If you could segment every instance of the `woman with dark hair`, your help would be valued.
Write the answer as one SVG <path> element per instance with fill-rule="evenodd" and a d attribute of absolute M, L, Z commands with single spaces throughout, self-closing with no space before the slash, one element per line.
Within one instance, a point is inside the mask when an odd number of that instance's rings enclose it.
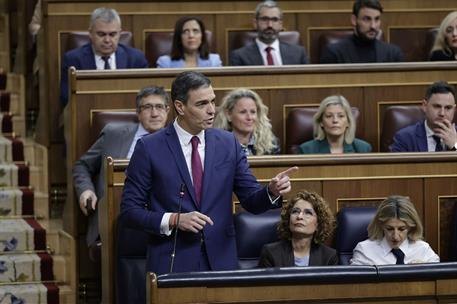
<path fill-rule="evenodd" d="M 261 252 L 259 263 L 259 267 L 277 267 L 300 266 L 317 266 L 334 265 L 338 264 L 337 254 L 335 250 L 322 243 L 331 236 L 335 227 L 335 219 L 328 205 L 323 198 L 314 192 L 304 190 L 297 193 L 294 198 L 283 205 L 281 213 L 281 219 L 278 226 L 278 230 L 281 240 L 277 242 L 264 245 Z"/>
<path fill-rule="evenodd" d="M 353 256 L 350 262 L 353 265 L 375 265 L 398 264 L 426 263 L 439 262 L 440 259 L 427 242 L 423 241 L 423 227 L 418 214 L 414 206 L 408 197 L 400 196 L 390 196 L 380 204 L 374 217 L 368 227 L 368 233 L 369 239 L 358 243 L 353 252 Z"/>
<path fill-rule="evenodd" d="M 173 68 L 196 67 L 219 67 L 223 65 L 219 55 L 214 53 L 209 53 L 209 47 L 205 31 L 204 23 L 198 17 L 190 16 L 183 16 L 176 22 L 174 32 L 171 55 L 164 55 L 159 57 L 156 63 L 157 68 Z"/>

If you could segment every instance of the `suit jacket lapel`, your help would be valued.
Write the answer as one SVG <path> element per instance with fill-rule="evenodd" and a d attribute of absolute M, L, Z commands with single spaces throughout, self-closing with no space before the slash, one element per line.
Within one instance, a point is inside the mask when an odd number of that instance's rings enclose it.
<path fill-rule="evenodd" d="M 85 61 L 83 69 L 96 69 L 95 56 L 92 47 L 90 43 L 89 43 L 87 44 L 86 44 L 84 49 L 83 50 L 84 54 L 83 58 L 85 58 Z"/>
<path fill-rule="evenodd" d="M 123 48 L 119 45 L 116 51 L 116 69 L 123 69 L 128 68 L 127 65 L 127 58 L 126 53 Z"/>
<path fill-rule="evenodd" d="M 422 122 L 416 126 L 416 131 L 415 133 L 417 142 L 419 149 L 420 152 L 428 152 L 428 144 L 425 129 L 425 122 Z"/>
<path fill-rule="evenodd" d="M 173 123 L 170 123 L 166 130 L 166 141 L 169 149 L 175 160 L 176 165 L 178 169 L 180 175 L 182 179 L 186 185 L 188 192 L 197 207 L 196 200 L 196 196 L 187 165 L 176 131 L 173 126 Z"/>
<path fill-rule="evenodd" d="M 211 170 L 214 164 L 215 150 L 217 138 L 210 128 L 205 131 L 205 155 L 204 166 L 203 181 L 202 200 L 200 203 L 201 206 L 206 206 L 202 204 L 204 201 L 205 195 L 209 190 L 211 184 L 210 182 L 212 178 L 212 172 L 215 170 Z"/>
<path fill-rule="evenodd" d="M 135 137 L 136 132 L 139 126 L 139 124 L 133 125 L 135 124 L 128 124 L 122 131 L 119 140 L 122 142 L 119 152 L 120 157 L 127 157 L 127 155 L 129 151 Z"/>
<path fill-rule="evenodd" d="M 290 55 L 288 56 L 285 55 L 289 53 L 288 52 L 287 45 L 283 43 L 280 43 L 280 47 L 279 45 L 281 57 L 283 65 L 285 65 L 290 64 L 289 58 L 290 60 Z"/>
<path fill-rule="evenodd" d="M 250 45 L 251 50 L 248 52 L 247 53 L 248 58 L 249 56 L 249 61 L 250 61 L 252 65 L 264 65 L 263 61 L 262 56 L 258 47 L 256 43 L 254 43 Z"/>

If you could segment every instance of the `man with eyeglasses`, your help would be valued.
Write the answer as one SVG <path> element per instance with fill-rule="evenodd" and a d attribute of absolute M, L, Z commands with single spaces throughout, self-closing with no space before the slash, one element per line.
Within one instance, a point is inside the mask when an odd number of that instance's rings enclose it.
<path fill-rule="evenodd" d="M 126 46 L 119 42 L 121 31 L 121 20 L 116 10 L 102 7 L 94 10 L 91 16 L 89 28 L 89 34 L 90 42 L 78 48 L 66 52 L 63 59 L 61 71 L 60 100 L 64 108 L 68 102 L 68 68 L 72 66 L 79 70 L 84 70 L 95 69 L 100 70 L 138 68 L 148 68 L 148 63 L 144 55 L 140 50 Z"/>
<path fill-rule="evenodd" d="M 275 1 L 265 1 L 258 4 L 256 8 L 255 17 L 253 23 L 258 35 L 254 42 L 231 52 L 229 60 L 231 66 L 256 65 L 282 65 L 303 64 L 307 64 L 307 58 L 305 50 L 303 46 L 294 45 L 278 41 L 279 32 L 283 30 L 282 12 Z"/>
<path fill-rule="evenodd" d="M 364 63 L 387 62 L 399 62 L 403 61 L 403 54 L 400 48 L 393 44 L 386 43 L 380 40 L 381 32 L 381 15 L 383 11 L 383 7 L 378 0 L 356 0 L 353 5 L 353 11 L 351 17 L 351 23 L 354 29 L 354 34 L 338 42 L 328 44 L 322 53 L 320 59 L 320 63 Z"/>
<path fill-rule="evenodd" d="M 110 123 L 105 126 L 101 132 L 98 139 L 80 159 L 76 161 L 73 170 L 73 178 L 75 191 L 77 196 L 80 208 L 84 215 L 89 216 L 88 221 L 88 226 L 86 239 L 91 259 L 98 260 L 93 255 L 100 243 L 98 224 L 98 211 L 97 204 L 103 195 L 104 187 L 104 168 L 103 164 L 106 157 L 110 156 L 117 159 L 130 159 L 135 147 L 137 140 L 164 127 L 166 123 L 169 111 L 169 96 L 162 87 L 150 86 L 140 90 L 136 97 L 136 109 L 139 123 Z"/>

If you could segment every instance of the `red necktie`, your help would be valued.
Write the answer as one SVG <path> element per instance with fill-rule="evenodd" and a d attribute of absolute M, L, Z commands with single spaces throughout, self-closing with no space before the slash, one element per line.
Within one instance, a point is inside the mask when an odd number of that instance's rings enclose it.
<path fill-rule="evenodd" d="M 271 51 L 274 49 L 271 47 L 266 47 L 265 50 L 267 54 L 266 59 L 267 57 L 267 65 L 274 65 L 274 63 Z"/>
<path fill-rule="evenodd" d="M 202 187 L 203 171 L 201 159 L 198 150 L 198 145 L 200 142 L 199 138 L 197 136 L 193 136 L 191 140 L 192 147 L 191 164 L 193 183 L 196 195 L 197 203 L 200 206 Z"/>

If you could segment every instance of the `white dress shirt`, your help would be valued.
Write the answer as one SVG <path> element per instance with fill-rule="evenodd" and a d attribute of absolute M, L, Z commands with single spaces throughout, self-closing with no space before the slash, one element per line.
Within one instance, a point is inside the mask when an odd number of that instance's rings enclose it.
<path fill-rule="evenodd" d="M 435 152 L 436 150 L 436 144 L 437 144 L 434 138 L 433 139 L 433 135 L 435 135 L 433 131 L 428 125 L 427 121 L 425 119 L 425 129 L 427 140 L 428 151 L 431 152 Z M 440 141 L 443 148 L 446 147 L 441 138 L 441 140 Z"/>
<path fill-rule="evenodd" d="M 193 183 L 191 160 L 192 150 L 191 140 L 194 135 L 191 134 L 182 128 L 177 121 L 177 119 L 174 120 L 173 125 L 176 131 L 180 144 L 182 150 L 185 158 L 190 177 Z M 205 147 L 205 131 L 203 130 L 195 136 L 199 136 L 200 143 L 198 146 L 198 150 L 202 163 L 202 167 L 204 171 Z M 170 235 L 172 231 L 169 226 L 169 220 L 172 214 L 173 213 L 165 213 L 161 221 L 160 230 L 161 234 Z"/>
<path fill-rule="evenodd" d="M 353 256 L 349 263 L 352 265 L 383 265 L 396 264 L 397 259 L 391 251 L 392 249 L 385 238 L 381 240 L 372 240 L 368 239 L 358 243 L 353 252 Z M 439 257 L 433 250 L 427 242 L 421 240 L 413 241 L 406 239 L 399 247 L 405 255 L 404 262 L 405 264 L 424 263 L 431 263 L 440 261 Z"/>
<path fill-rule="evenodd" d="M 105 68 L 105 62 L 102 58 L 102 56 L 95 54 L 95 58 L 96 68 L 98 70 L 104 70 Z M 110 67 L 111 70 L 115 70 L 116 68 L 116 60 L 115 53 L 112 53 L 109 58 L 108 60 Z"/>
<path fill-rule="evenodd" d="M 149 132 L 145 129 L 141 123 L 139 123 L 139 126 L 136 132 L 133 140 L 129 149 L 128 153 L 126 157 L 128 159 L 130 159 L 134 151 L 134 149 L 138 140 L 139 139 L 144 136 L 149 134 Z"/>
<path fill-rule="evenodd" d="M 277 39 L 270 45 L 264 43 L 257 38 L 256 37 L 256 42 L 257 46 L 259 49 L 263 59 L 264 65 L 268 65 L 267 60 L 267 53 L 265 49 L 268 47 L 272 48 L 271 52 L 274 64 L 275 65 L 282 65 L 282 60 L 280 52 L 280 47 L 279 40 Z"/>

